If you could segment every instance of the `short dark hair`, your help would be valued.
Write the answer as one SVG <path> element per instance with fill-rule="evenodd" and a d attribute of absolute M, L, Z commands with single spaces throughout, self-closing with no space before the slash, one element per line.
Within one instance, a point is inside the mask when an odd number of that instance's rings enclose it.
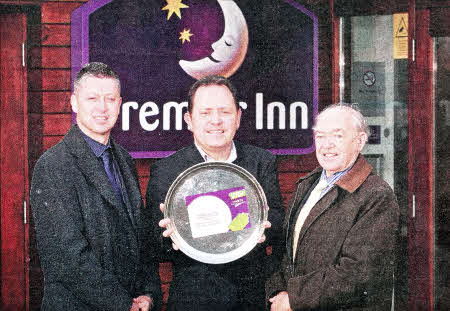
<path fill-rule="evenodd" d="M 191 114 L 193 107 L 193 99 L 198 88 L 204 86 L 213 85 L 226 86 L 230 91 L 233 97 L 234 102 L 237 110 L 239 110 L 239 105 L 237 97 L 237 91 L 236 89 L 227 78 L 219 75 L 210 75 L 202 78 L 196 81 L 191 87 L 188 93 L 188 110 Z"/>
<path fill-rule="evenodd" d="M 114 79 L 118 83 L 119 91 L 120 93 L 120 82 L 119 77 L 116 72 L 113 71 L 112 68 L 105 64 L 100 62 L 92 62 L 85 65 L 77 74 L 74 81 L 74 91 L 79 87 L 80 82 L 84 77 L 89 76 L 100 78 L 109 78 Z"/>

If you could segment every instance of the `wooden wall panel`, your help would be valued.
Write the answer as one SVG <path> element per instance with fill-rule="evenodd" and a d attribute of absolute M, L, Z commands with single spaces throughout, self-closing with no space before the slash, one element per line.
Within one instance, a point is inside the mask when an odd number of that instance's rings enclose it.
<path fill-rule="evenodd" d="M 41 47 L 39 46 L 33 46 L 28 49 L 28 57 L 29 61 L 28 64 L 30 69 L 35 68 L 40 68 L 42 62 L 41 51 Z"/>
<path fill-rule="evenodd" d="M 28 267 L 24 267 L 28 253 L 28 227 L 23 220 L 25 216 L 23 205 L 27 201 L 28 183 L 28 168 L 27 164 L 28 148 L 26 143 L 27 137 L 27 97 L 26 88 L 27 74 L 22 62 L 22 44 L 26 37 L 26 16 L 22 13 L 0 15 L 0 74 L 0 194 L 0 292 L 1 296 L 0 309 L 5 310 L 21 310 L 25 309 L 28 285 Z"/>
<path fill-rule="evenodd" d="M 43 134 L 46 135 L 52 135 L 50 136 L 59 135 L 63 135 L 67 133 L 70 128 L 71 124 L 71 115 L 69 114 L 45 114 L 43 118 Z"/>
<path fill-rule="evenodd" d="M 30 126 L 30 130 L 33 136 L 40 136 L 38 135 L 48 136 L 65 135 L 70 128 L 71 122 L 71 114 L 29 114 Z"/>
<path fill-rule="evenodd" d="M 45 45 L 42 49 L 42 62 L 41 66 L 45 68 L 71 68 L 71 54 L 70 47 L 45 47 Z"/>
<path fill-rule="evenodd" d="M 71 91 L 71 84 L 70 69 L 56 69 L 44 68 L 42 69 L 33 69 L 29 71 L 29 75 L 32 80 L 29 83 L 28 87 L 29 91 Z M 54 66 L 58 66 L 55 63 Z"/>
<path fill-rule="evenodd" d="M 149 169 L 152 163 L 156 161 L 156 159 L 139 159 L 134 162 L 136 162 L 136 166 L 139 176 L 144 177 L 149 177 Z"/>
<path fill-rule="evenodd" d="M 169 291 L 170 283 L 172 279 L 172 264 L 170 263 L 161 263 L 159 267 L 159 272 L 161 280 L 163 297 L 163 303 L 166 304 L 167 302 Z"/>
<path fill-rule="evenodd" d="M 42 92 L 42 113 L 58 113 L 56 112 L 65 113 L 71 113 L 71 108 L 70 101 L 71 91 L 58 91 L 56 92 Z"/>
<path fill-rule="evenodd" d="M 42 69 L 42 90 L 71 90 L 71 83 L 70 70 L 60 70 L 46 69 Z"/>
<path fill-rule="evenodd" d="M 144 200 L 145 202 L 145 197 L 146 189 L 149 179 L 149 177 L 147 176 L 139 176 L 139 183 L 142 197 Z"/>
<path fill-rule="evenodd" d="M 43 2 L 41 9 L 41 19 L 42 23 L 46 24 L 57 23 L 63 23 L 70 24 L 71 12 L 78 7 L 84 3 L 82 2 L 61 2 L 55 1 L 57 2 Z"/>
<path fill-rule="evenodd" d="M 45 46 L 51 45 L 52 46 L 70 46 L 71 41 L 70 32 L 70 25 L 58 24 L 44 24 L 41 29 L 42 37 L 42 45 Z"/>

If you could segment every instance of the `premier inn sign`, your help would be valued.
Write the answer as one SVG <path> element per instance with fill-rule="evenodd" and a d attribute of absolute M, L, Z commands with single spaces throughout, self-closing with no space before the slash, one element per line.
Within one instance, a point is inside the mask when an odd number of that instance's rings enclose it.
<path fill-rule="evenodd" d="M 187 110 L 187 94 L 190 87 L 197 79 L 210 74 L 218 74 L 228 77 L 237 89 L 242 115 L 241 125 L 236 135 L 237 140 L 267 149 L 275 154 L 302 154 L 314 151 L 312 128 L 318 105 L 318 21 L 315 15 L 293 0 L 91 0 L 72 13 L 72 79 L 85 63 L 95 61 L 104 62 L 112 67 L 121 77 L 123 102 L 119 119 L 112 133 L 113 137 L 136 158 L 151 157 L 164 157 L 193 142 L 192 136 L 183 120 L 183 115 Z"/>

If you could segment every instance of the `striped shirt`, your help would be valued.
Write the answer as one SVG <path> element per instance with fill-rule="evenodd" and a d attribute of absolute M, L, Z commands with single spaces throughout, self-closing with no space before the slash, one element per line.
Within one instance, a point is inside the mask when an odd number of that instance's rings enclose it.
<path fill-rule="evenodd" d="M 320 197 L 321 198 L 330 190 L 331 190 L 336 182 L 346 174 L 347 174 L 350 169 L 352 168 L 353 164 L 350 167 L 343 171 L 335 173 L 329 177 L 326 176 L 326 171 L 324 170 L 322 170 L 322 174 L 321 175 L 320 180 L 324 180 L 325 179 L 327 183 L 327 185 L 324 190 L 322 190 Z"/>

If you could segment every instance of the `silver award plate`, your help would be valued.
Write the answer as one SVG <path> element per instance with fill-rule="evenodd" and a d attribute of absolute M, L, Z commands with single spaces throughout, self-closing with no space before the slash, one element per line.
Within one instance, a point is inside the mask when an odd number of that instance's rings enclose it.
<path fill-rule="evenodd" d="M 171 236 L 172 239 L 185 254 L 198 261 L 211 264 L 219 264 L 234 261 L 251 251 L 255 246 L 264 233 L 264 223 L 267 219 L 268 211 L 266 198 L 262 188 L 254 176 L 244 169 L 236 165 L 223 162 L 204 162 L 191 167 L 180 174 L 172 184 L 165 199 L 164 217 L 172 220 L 168 228 L 173 228 L 174 232 Z"/>

